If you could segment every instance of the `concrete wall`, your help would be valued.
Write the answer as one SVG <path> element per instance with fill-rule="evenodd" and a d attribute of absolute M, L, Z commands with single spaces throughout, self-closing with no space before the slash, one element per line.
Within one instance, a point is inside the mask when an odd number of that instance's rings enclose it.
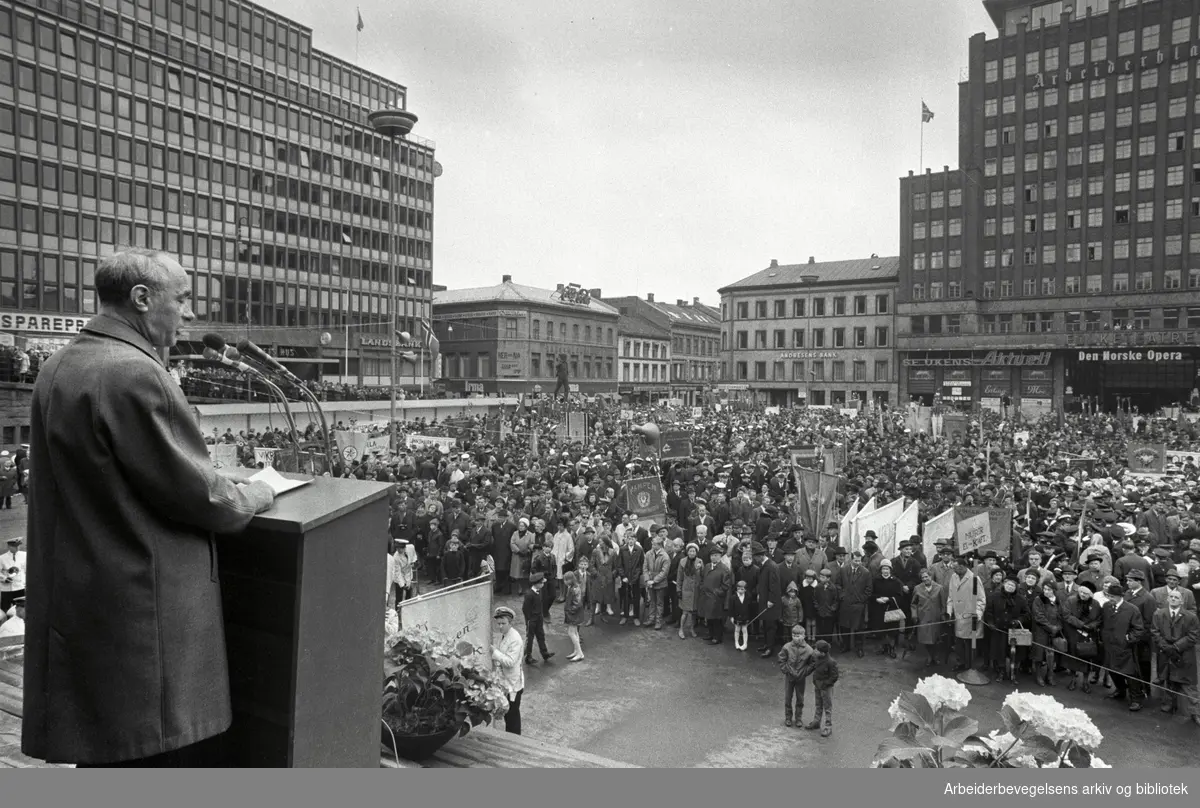
<path fill-rule="evenodd" d="M 258 430 L 273 426 L 281 426 L 285 423 L 277 408 L 265 404 L 232 403 L 228 404 L 202 404 L 193 406 L 203 432 L 210 433 L 215 429 L 222 434 L 229 428 L 234 432 L 250 429 Z M 517 398 L 478 398 L 401 401 L 397 403 L 397 418 L 402 421 L 412 421 L 423 418 L 429 421 L 462 415 L 481 415 L 496 411 L 500 407 L 512 407 L 519 403 Z M 352 419 L 361 422 L 389 420 L 390 401 L 383 401 L 323 402 L 326 418 L 332 428 L 339 420 L 348 425 Z M 292 410 L 299 429 L 305 428 L 311 420 L 302 404 L 292 403 Z"/>

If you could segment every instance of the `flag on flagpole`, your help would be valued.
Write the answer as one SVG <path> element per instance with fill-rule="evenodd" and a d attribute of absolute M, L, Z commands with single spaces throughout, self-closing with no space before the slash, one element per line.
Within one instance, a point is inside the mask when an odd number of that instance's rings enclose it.
<path fill-rule="evenodd" d="M 423 318 L 421 321 L 426 333 L 425 345 L 430 355 L 430 369 L 432 378 L 440 378 L 439 363 L 440 343 L 433 330 L 429 320 Z"/>
<path fill-rule="evenodd" d="M 934 118 L 934 114 L 928 107 L 924 101 L 922 101 L 922 123 L 928 123 Z M 361 19 L 360 21 L 360 27 L 361 25 Z"/>
<path fill-rule="evenodd" d="M 360 9 L 356 9 L 357 13 L 357 22 L 356 31 L 361 32 L 364 28 L 364 23 L 362 18 Z"/>

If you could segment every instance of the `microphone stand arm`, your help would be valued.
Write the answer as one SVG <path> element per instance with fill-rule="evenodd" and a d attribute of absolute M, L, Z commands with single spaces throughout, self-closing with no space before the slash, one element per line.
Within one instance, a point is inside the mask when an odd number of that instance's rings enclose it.
<path fill-rule="evenodd" d="M 264 374 L 258 374 L 259 381 L 265 384 L 280 401 L 291 435 L 294 445 L 298 452 L 299 446 L 299 438 L 293 415 L 290 409 L 289 403 L 281 388 L 273 382 Z"/>
<path fill-rule="evenodd" d="M 330 432 L 324 411 L 315 395 L 303 384 L 296 380 L 293 384 L 301 396 L 305 398 L 315 409 L 319 418 L 325 446 L 326 462 L 326 470 L 332 472 L 334 459 Z"/>

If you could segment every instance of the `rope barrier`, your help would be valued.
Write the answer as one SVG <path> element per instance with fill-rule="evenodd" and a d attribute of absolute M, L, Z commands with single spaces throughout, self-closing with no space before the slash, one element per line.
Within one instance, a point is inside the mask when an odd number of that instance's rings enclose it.
<path fill-rule="evenodd" d="M 1084 663 L 1108 674 L 1122 677 L 1128 681 L 1135 681 L 1147 687 L 1147 696 L 1150 696 L 1151 689 L 1156 688 L 1163 692 L 1189 699 L 1191 698 L 1186 694 L 1174 691 L 1163 685 L 1147 681 L 1138 677 L 1117 671 L 1097 662 L 1077 656 L 1031 640 L 1031 646 L 1036 646 L 1056 655 L 1073 659 Z M 981 620 L 981 624 L 995 631 L 1007 632 Z M 1099 654 L 1099 643 L 1096 648 Z"/>

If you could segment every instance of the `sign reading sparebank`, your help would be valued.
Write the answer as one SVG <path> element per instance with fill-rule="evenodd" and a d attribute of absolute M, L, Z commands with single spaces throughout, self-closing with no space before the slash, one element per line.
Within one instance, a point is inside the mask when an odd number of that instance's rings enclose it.
<path fill-rule="evenodd" d="M 0 310 L 0 331 L 35 334 L 56 334 L 75 335 L 89 321 L 90 317 L 39 314 L 32 312 L 23 312 Z"/>

